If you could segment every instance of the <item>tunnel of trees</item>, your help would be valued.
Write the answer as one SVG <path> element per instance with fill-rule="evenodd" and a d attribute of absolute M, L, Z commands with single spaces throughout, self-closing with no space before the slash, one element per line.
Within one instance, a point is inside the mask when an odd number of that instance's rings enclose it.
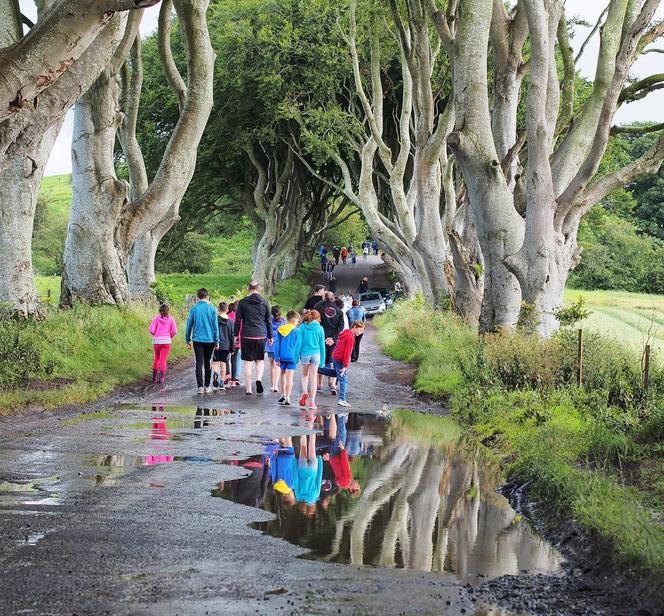
<path fill-rule="evenodd" d="M 254 231 L 252 254 L 255 276 L 270 293 L 279 278 L 294 275 L 334 230 L 361 218 L 409 295 L 420 294 L 435 307 L 452 308 L 483 331 L 515 328 L 524 309 L 536 315 L 536 333 L 548 337 L 560 326 L 556 317 L 566 283 L 611 287 L 614 278 L 629 278 L 634 290 L 664 290 L 664 266 L 653 265 L 664 256 L 661 164 L 664 159 L 664 125 L 645 122 L 625 127 L 614 122 L 619 109 L 663 87 L 664 74 L 632 79 L 630 71 L 641 55 L 657 51 L 664 25 L 654 17 L 661 0 L 609 0 L 591 34 L 600 37 L 594 79 L 584 79 L 576 68 L 587 44 L 574 54 L 575 19 L 565 14 L 563 0 L 243 0 L 161 0 L 157 32 L 142 41 L 138 31 L 144 9 L 158 0 L 40 0 L 36 24 L 22 16 L 17 0 L 0 0 L 0 301 L 22 316 L 41 314 L 34 282 L 31 246 L 44 167 L 67 110 L 74 109 L 72 204 L 62 259 L 62 305 L 78 301 L 122 306 L 151 297 L 156 265 L 195 249 L 196 234 L 222 231 L 244 218 Z"/>

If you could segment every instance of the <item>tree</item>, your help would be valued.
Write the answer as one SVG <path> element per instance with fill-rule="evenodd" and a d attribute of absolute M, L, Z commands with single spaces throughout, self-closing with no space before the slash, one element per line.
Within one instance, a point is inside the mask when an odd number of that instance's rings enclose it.
<path fill-rule="evenodd" d="M 177 216 L 177 209 L 195 168 L 195 153 L 211 109 L 214 56 L 209 39 L 206 20 L 207 0 L 191 2 L 175 0 L 174 4 L 182 30 L 187 52 L 188 83 L 184 92 L 184 81 L 176 72 L 165 45 L 163 61 L 170 83 L 180 90 L 181 113 L 169 140 L 159 167 L 151 183 L 146 186 L 144 165 L 135 143 L 135 108 L 138 104 L 140 67 L 137 61 L 138 44 L 135 46 L 133 71 L 136 79 L 125 79 L 127 123 L 122 140 L 134 188 L 117 178 L 113 156 L 116 137 L 122 117 L 119 107 L 120 96 L 119 73 L 125 60 L 111 62 L 92 87 L 76 104 L 73 146 L 73 199 L 64 259 L 61 302 L 66 305 L 79 298 L 89 302 L 123 305 L 129 300 L 127 265 L 134 244 L 163 224 L 172 224 Z M 170 2 L 162 5 L 161 32 L 170 31 Z M 141 262 L 148 272 L 153 271 L 155 245 L 145 251 L 150 258 Z M 143 278 L 149 281 L 149 273 Z"/>

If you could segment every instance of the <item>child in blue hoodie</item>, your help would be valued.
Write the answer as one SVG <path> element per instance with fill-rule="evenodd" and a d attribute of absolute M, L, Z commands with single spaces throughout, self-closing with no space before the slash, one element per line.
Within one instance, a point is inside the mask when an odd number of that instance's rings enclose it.
<path fill-rule="evenodd" d="M 279 391 L 278 387 L 280 379 L 280 373 L 279 368 L 275 361 L 274 348 L 277 337 L 278 328 L 286 324 L 286 320 L 282 316 L 280 307 L 276 305 L 271 307 L 272 344 L 266 343 L 266 350 L 270 371 L 271 389 L 274 393 Z"/>
<path fill-rule="evenodd" d="M 298 312 L 292 310 L 287 313 L 287 323 L 281 326 L 277 330 L 277 337 L 274 344 L 274 358 L 275 362 L 281 369 L 281 379 L 282 395 L 278 402 L 279 403 L 287 406 L 291 405 L 290 397 L 292 392 L 293 386 L 294 374 L 299 358 L 299 330 L 296 328 L 300 320 L 300 316 Z"/>

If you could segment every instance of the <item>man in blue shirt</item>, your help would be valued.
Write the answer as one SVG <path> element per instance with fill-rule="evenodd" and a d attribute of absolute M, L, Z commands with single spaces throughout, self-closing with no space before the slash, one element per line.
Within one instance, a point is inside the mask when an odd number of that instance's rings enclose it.
<path fill-rule="evenodd" d="M 219 347 L 219 333 L 217 313 L 214 307 L 210 303 L 208 289 L 202 288 L 197 291 L 197 302 L 190 310 L 186 325 L 186 342 L 189 349 L 193 348 L 195 356 L 195 368 L 198 390 L 198 394 L 212 393 L 213 389 L 210 385 L 211 379 L 211 360 L 213 351 Z"/>

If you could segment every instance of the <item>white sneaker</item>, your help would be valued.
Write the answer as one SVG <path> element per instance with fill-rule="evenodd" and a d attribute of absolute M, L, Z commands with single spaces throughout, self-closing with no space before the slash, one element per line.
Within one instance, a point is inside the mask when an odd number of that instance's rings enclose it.
<path fill-rule="evenodd" d="M 203 395 L 205 392 L 205 388 L 203 387 L 199 387 L 197 391 L 198 396 L 199 395 Z"/>
<path fill-rule="evenodd" d="M 352 406 L 345 400 L 341 400 L 340 398 L 337 403 L 338 405 L 346 408 L 350 408 Z"/>
<path fill-rule="evenodd" d="M 211 386 L 207 386 L 209 387 L 205 388 L 205 393 L 208 394 L 212 394 L 213 392 L 213 388 Z"/>

